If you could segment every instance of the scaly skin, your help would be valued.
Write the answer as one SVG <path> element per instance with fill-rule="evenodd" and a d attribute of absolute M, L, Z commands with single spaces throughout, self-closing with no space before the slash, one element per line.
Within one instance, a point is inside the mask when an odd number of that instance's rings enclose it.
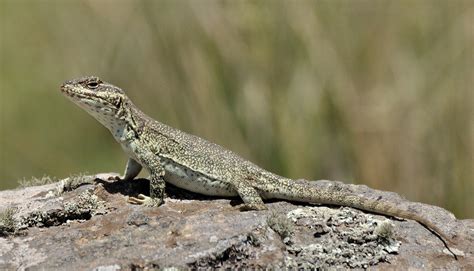
<path fill-rule="evenodd" d="M 150 197 L 142 195 L 128 200 L 132 203 L 158 206 L 163 203 L 163 195 L 166 181 L 180 187 L 200 194 L 219 196 L 240 196 L 244 203 L 243 210 L 266 210 L 263 200 L 272 198 L 305 202 L 347 206 L 382 214 L 415 220 L 431 229 L 447 241 L 451 240 L 438 227 L 427 218 L 405 206 L 401 206 L 388 202 L 363 197 L 338 188 L 316 189 L 308 184 L 298 183 L 265 170 L 222 147 L 195 136 L 185 133 L 154 120 L 143 113 L 135 106 L 121 89 L 103 81 L 96 77 L 86 77 L 65 82 L 61 87 L 62 92 L 74 102 L 93 116 L 107 128 L 130 157 L 127 166 L 124 177 L 115 178 L 122 180 L 130 180 L 136 177 L 143 167 L 150 173 Z"/>

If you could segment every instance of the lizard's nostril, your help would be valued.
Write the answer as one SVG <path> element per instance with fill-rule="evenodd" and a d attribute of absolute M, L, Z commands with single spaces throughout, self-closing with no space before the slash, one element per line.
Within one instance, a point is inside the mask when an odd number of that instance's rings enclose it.
<path fill-rule="evenodd" d="M 70 85 L 74 83 L 73 80 L 67 80 L 69 81 L 65 81 L 62 85 L 61 88 L 65 87 L 66 85 Z"/>
<path fill-rule="evenodd" d="M 69 85 L 69 81 L 64 83 L 60 86 L 60 90 L 63 92 L 67 91 Z"/>
<path fill-rule="evenodd" d="M 74 80 L 68 80 L 64 82 L 61 86 L 61 90 L 67 89 L 65 88 L 69 85 L 73 85 L 74 84 Z"/>

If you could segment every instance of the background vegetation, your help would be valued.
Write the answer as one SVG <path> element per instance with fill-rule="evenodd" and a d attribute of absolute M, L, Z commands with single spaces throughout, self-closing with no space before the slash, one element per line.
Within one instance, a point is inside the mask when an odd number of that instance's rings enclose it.
<path fill-rule="evenodd" d="M 125 89 L 137 105 L 154 118 L 227 147 L 267 169 L 292 178 L 327 179 L 366 184 L 375 188 L 395 191 L 410 199 L 443 206 L 461 217 L 474 217 L 474 176 L 473 165 L 474 143 L 473 51 L 474 39 L 474 1 L 289 1 L 28 1 L 0 0 L 1 32 L 1 78 L 0 189 L 13 188 L 24 177 L 49 175 L 61 177 L 80 172 L 123 172 L 126 156 L 104 127 L 60 94 L 59 85 L 65 80 L 85 75 L 96 75 Z"/>

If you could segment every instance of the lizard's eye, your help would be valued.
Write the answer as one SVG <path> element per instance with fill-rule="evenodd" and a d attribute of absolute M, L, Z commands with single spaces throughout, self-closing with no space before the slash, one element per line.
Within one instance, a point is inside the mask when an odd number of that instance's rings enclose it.
<path fill-rule="evenodd" d="M 97 82 L 91 82 L 87 83 L 87 86 L 92 89 L 94 89 L 98 87 L 99 83 Z"/>

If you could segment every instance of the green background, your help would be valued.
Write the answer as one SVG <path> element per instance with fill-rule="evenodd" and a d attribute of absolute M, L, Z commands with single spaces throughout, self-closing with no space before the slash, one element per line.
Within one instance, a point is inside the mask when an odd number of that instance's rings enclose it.
<path fill-rule="evenodd" d="M 96 75 L 125 89 L 135 104 L 152 117 L 180 129 L 200 136 L 229 148 L 265 168 L 282 175 L 295 178 L 340 180 L 349 183 L 363 183 L 375 188 L 398 192 L 409 199 L 439 205 L 450 210 L 460 217 L 474 217 L 474 174 L 473 170 L 474 138 L 473 56 L 474 36 L 474 1 L 156 1 L 26 1 L 0 0 L 1 32 L 1 78 L 0 189 L 14 188 L 20 179 L 46 175 L 62 177 L 75 173 L 122 172 L 126 161 L 125 155 L 106 129 L 90 116 L 60 94 L 59 87 L 63 81 L 85 75 Z"/>

